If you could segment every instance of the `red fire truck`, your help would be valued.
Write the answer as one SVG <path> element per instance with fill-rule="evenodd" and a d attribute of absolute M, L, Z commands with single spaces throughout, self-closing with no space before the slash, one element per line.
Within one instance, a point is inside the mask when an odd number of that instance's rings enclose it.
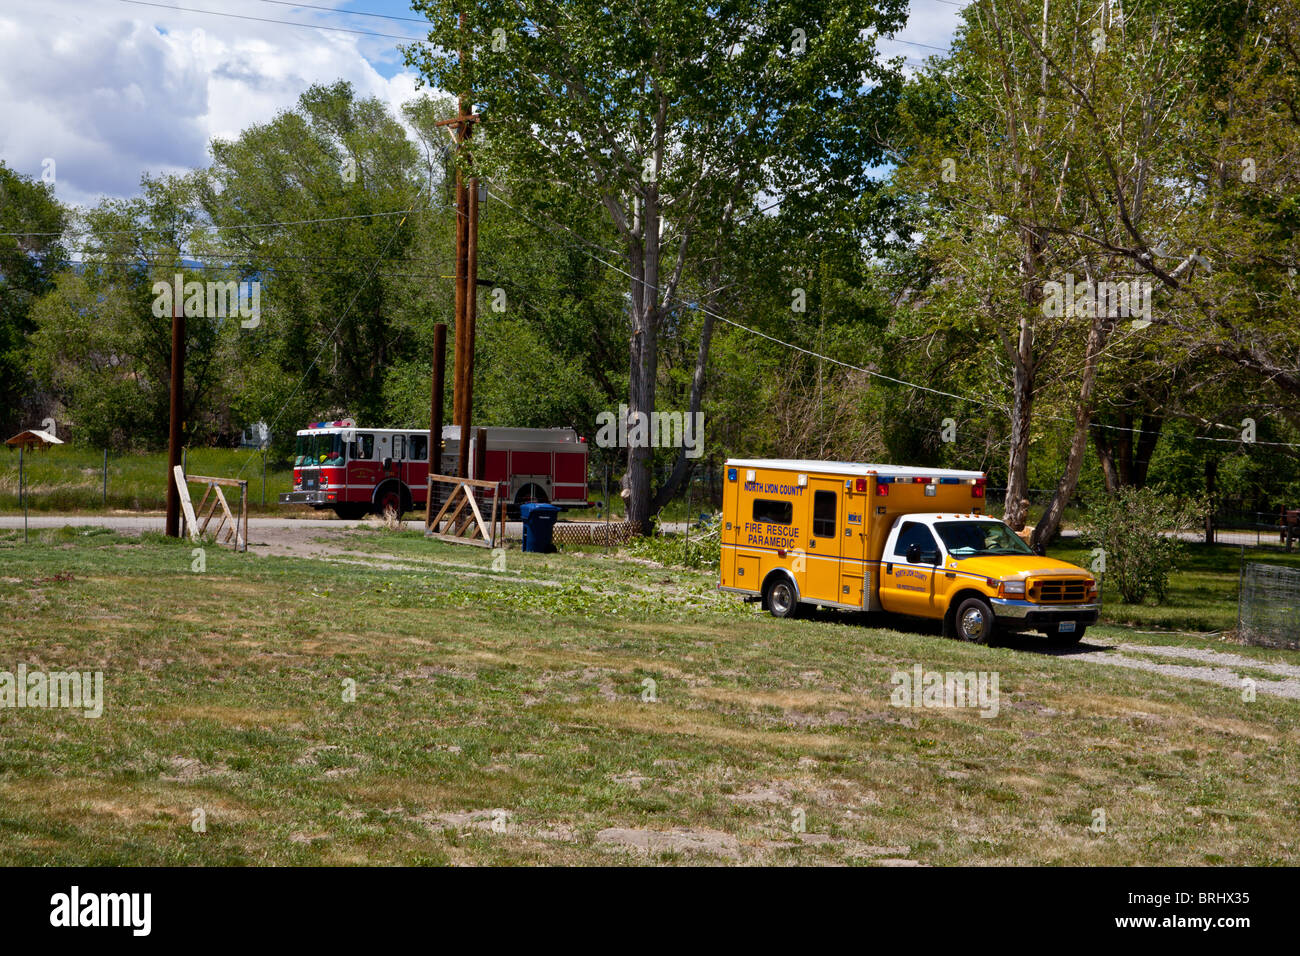
<path fill-rule="evenodd" d="M 298 431 L 294 459 L 294 491 L 280 495 L 280 501 L 333 509 L 340 518 L 357 519 L 369 513 L 400 514 L 426 505 L 429 467 L 429 430 L 360 428 L 350 419 L 311 423 L 307 429 Z M 587 443 L 572 429 L 488 428 L 483 479 L 498 482 L 512 511 L 525 502 L 547 502 L 566 508 L 590 507 L 587 495 Z M 458 426 L 443 427 L 442 474 L 455 474 L 461 432 Z M 471 436 L 469 458 L 472 479 L 476 457 L 476 440 Z"/>

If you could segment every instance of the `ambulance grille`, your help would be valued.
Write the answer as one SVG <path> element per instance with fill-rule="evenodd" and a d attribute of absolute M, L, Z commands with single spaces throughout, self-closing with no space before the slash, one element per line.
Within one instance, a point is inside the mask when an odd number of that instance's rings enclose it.
<path fill-rule="evenodd" d="M 1031 597 L 1041 603 L 1083 603 L 1087 597 L 1087 587 L 1085 579 L 1079 578 L 1061 578 L 1059 579 L 1043 579 L 1034 582 L 1031 591 Z"/>

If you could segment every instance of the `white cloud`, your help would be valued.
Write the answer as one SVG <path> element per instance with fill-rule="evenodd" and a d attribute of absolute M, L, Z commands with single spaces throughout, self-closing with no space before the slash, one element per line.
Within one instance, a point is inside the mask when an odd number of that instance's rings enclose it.
<path fill-rule="evenodd" d="M 121 197 L 136 194 L 142 173 L 178 172 L 206 164 L 211 138 L 230 138 L 292 106 L 311 84 L 349 80 L 360 96 L 377 96 L 394 110 L 417 92 L 415 74 L 391 68 L 401 60 L 394 40 L 95 0 L 61 0 L 57 3 L 5 0 L 0 14 L 0 159 L 24 175 L 40 176 L 45 159 L 55 160 L 56 193 L 65 203 L 90 204 L 105 196 Z M 271 6 L 247 0 L 204 0 L 193 5 L 204 9 L 416 36 L 418 25 L 351 19 L 331 14 Z"/>
<path fill-rule="evenodd" d="M 379 96 L 393 110 L 416 94 L 416 75 L 402 67 L 396 40 L 101 0 L 0 0 L 0 159 L 21 173 L 40 177 L 45 159 L 55 160 L 57 196 L 65 202 L 90 205 L 103 196 L 124 197 L 136 194 L 142 173 L 178 172 L 206 164 L 212 138 L 230 138 L 292 106 L 311 84 L 349 80 L 360 96 Z M 189 0 L 181 5 L 257 18 L 286 20 L 415 37 L 421 32 L 417 23 L 354 17 L 245 0 Z M 960 18 L 953 0 L 915 0 L 900 38 L 945 48 Z M 910 67 L 934 50 L 881 39 L 881 53 L 906 55 Z"/>

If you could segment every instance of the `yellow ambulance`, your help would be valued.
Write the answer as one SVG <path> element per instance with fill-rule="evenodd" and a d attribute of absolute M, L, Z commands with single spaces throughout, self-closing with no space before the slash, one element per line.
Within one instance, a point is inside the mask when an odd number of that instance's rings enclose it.
<path fill-rule="evenodd" d="M 803 605 L 886 612 L 942 621 L 945 635 L 986 644 L 999 632 L 1037 631 L 1060 643 L 1076 643 L 1099 617 L 1098 583 L 1088 571 L 1065 562 L 1036 555 L 1005 523 L 984 513 L 986 478 L 982 472 L 873 464 L 771 459 L 733 459 L 726 462 L 722 515 L 720 589 L 760 601 L 774 617 L 794 617 Z"/>

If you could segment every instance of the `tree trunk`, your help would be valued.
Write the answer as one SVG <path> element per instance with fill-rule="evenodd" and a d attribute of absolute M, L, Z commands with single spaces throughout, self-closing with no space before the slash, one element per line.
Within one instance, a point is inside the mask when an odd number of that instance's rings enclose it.
<path fill-rule="evenodd" d="M 639 272 L 645 279 L 633 278 L 632 316 L 628 409 L 630 416 L 641 413 L 648 417 L 655 410 L 655 390 L 657 370 L 657 333 L 658 315 L 657 300 L 652 293 L 647 299 L 646 290 L 657 284 L 651 281 L 651 269 L 633 269 L 634 277 Z M 645 444 L 629 441 L 627 451 L 628 467 L 624 484 L 627 520 L 635 522 L 644 534 L 651 531 L 651 466 L 653 450 Z M 628 434 L 633 435 L 632 425 L 629 421 Z"/>
<path fill-rule="evenodd" d="M 1023 360 L 1027 351 L 1032 356 L 1032 327 L 1027 319 L 1022 319 L 1018 353 L 1013 376 L 1013 396 L 1007 490 L 1003 518 L 1011 528 L 1018 531 L 1024 528 L 1027 510 L 1027 474 L 1033 394 L 1033 374 L 1031 364 Z"/>
<path fill-rule="evenodd" d="M 1109 495 L 1113 495 L 1118 492 L 1120 485 L 1116 468 L 1115 451 L 1115 443 L 1099 429 L 1094 434 L 1094 442 L 1103 475 L 1105 491 Z"/>
<path fill-rule="evenodd" d="M 1065 470 L 1042 518 L 1035 527 L 1030 546 L 1039 554 L 1045 553 L 1045 548 L 1057 535 L 1065 508 L 1075 493 L 1087 444 L 1093 411 L 1095 386 L 1100 357 L 1107 335 L 1106 330 L 1107 318 L 1097 316 L 1090 325 L 1084 369 L 1075 408 L 1075 424 Z"/>
<path fill-rule="evenodd" d="M 1204 544 L 1211 545 L 1215 544 L 1215 532 L 1214 517 L 1216 509 L 1217 479 L 1218 463 L 1217 459 L 1206 457 L 1204 464 L 1205 483 L 1207 498 L 1207 505 L 1205 513 L 1205 523 Z M 1288 541 L 1288 551 L 1291 549 Z"/>
<path fill-rule="evenodd" d="M 689 421 L 693 422 L 701 407 L 707 362 L 714 325 L 714 311 L 716 296 L 710 295 L 702 315 L 702 328 L 692 381 L 689 403 Z M 658 513 L 676 493 L 681 483 L 691 472 L 693 461 L 686 456 L 687 448 L 679 449 L 670 475 L 655 496 L 652 507 L 653 513 Z M 703 440 L 699 434 L 692 433 L 696 441 Z M 717 287 L 716 273 L 712 282 L 713 289 Z"/>
<path fill-rule="evenodd" d="M 1132 485 L 1132 472 L 1133 450 L 1132 435 L 1133 417 L 1129 411 L 1125 410 L 1119 413 L 1118 418 L 1119 430 L 1116 439 L 1116 468 L 1120 487 L 1126 487 Z"/>
<path fill-rule="evenodd" d="M 1164 419 L 1161 414 L 1144 414 L 1142 418 L 1142 431 L 1137 437 L 1136 447 L 1131 466 L 1131 483 L 1136 488 L 1142 488 L 1146 485 L 1151 460 L 1161 435 Z"/>

